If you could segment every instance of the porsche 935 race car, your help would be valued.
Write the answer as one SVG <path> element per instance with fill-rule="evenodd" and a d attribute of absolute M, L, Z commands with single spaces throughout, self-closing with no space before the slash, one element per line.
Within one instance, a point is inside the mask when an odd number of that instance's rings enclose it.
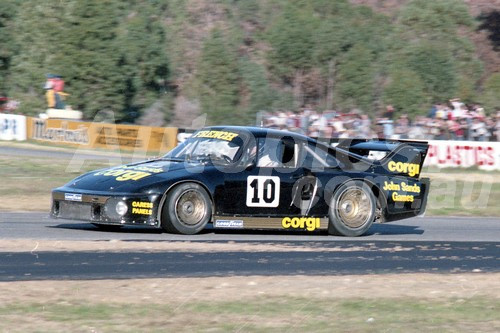
<path fill-rule="evenodd" d="M 429 188 L 429 179 L 419 177 L 428 147 L 427 142 L 399 141 L 343 140 L 336 147 L 296 133 L 260 128 L 231 126 L 205 128 L 196 132 L 188 139 L 160 158 L 89 172 L 78 177 L 63 186 L 53 190 L 51 215 L 56 218 L 84 220 L 99 226 L 145 225 L 161 228 L 170 233 L 197 234 L 211 222 L 213 228 L 232 229 L 273 229 L 309 231 L 326 230 L 332 235 L 363 236 L 374 222 L 388 222 L 416 216 L 424 212 Z"/>

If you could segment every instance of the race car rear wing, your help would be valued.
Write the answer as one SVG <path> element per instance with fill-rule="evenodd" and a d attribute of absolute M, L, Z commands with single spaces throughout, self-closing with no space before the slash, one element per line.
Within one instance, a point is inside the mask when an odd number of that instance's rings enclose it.
<path fill-rule="evenodd" d="M 358 139 L 344 139 L 339 141 L 336 147 L 345 150 L 362 157 L 371 160 L 374 165 L 383 167 L 388 173 L 403 175 L 415 178 L 419 178 L 422 168 L 429 146 L 426 141 L 396 140 L 380 140 Z"/>

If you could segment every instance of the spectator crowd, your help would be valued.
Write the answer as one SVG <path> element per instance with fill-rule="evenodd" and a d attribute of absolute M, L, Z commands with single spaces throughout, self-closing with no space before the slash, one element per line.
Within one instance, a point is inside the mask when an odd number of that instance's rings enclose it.
<path fill-rule="evenodd" d="M 458 99 L 453 99 L 446 103 L 434 104 L 426 116 L 417 116 L 411 120 L 405 113 L 395 118 L 395 110 L 390 104 L 376 118 L 371 118 L 366 114 L 356 110 L 350 113 L 340 113 L 336 111 L 317 112 L 311 108 L 304 108 L 300 112 L 282 111 L 261 113 L 260 123 L 263 127 L 287 130 L 304 134 L 309 136 L 329 139 L 334 138 L 368 138 L 444 140 L 491 141 L 500 142 L 500 109 L 488 117 L 480 104 L 467 105 Z M 0 96 L 0 112 L 13 113 L 19 106 L 19 102 Z"/>
<path fill-rule="evenodd" d="M 500 110 L 490 116 L 486 116 L 483 108 L 479 104 L 467 105 L 454 98 L 447 103 L 433 105 L 427 116 L 417 116 L 412 120 L 405 114 L 395 117 L 394 108 L 390 105 L 374 119 L 358 111 L 347 113 L 341 113 L 334 111 L 317 112 L 307 107 L 297 113 L 286 111 L 267 113 L 262 115 L 261 123 L 263 127 L 281 129 L 301 133 L 312 137 L 329 138 L 369 138 L 447 140 L 492 141 L 500 141 Z"/>

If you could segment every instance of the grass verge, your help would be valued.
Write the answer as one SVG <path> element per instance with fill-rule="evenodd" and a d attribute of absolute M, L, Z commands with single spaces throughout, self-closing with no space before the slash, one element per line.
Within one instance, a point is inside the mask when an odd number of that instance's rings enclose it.
<path fill-rule="evenodd" d="M 500 202 L 500 180 L 492 182 L 480 181 L 466 181 L 461 179 L 467 179 L 467 174 L 458 174 L 458 179 L 452 179 L 444 180 L 436 179 L 431 182 L 431 187 L 428 198 L 428 203 L 427 214 L 431 215 L 470 216 L 500 216 L 500 205 L 497 204 Z"/>
<path fill-rule="evenodd" d="M 0 188 L 0 211 L 48 211 L 50 208 L 51 190 L 66 183 L 77 176 L 85 172 L 110 166 L 108 161 L 101 161 L 85 160 L 82 166 L 75 171 L 68 168 L 70 160 L 19 156 L 0 156 L 0 177 L 2 180 L 2 184 Z"/>
<path fill-rule="evenodd" d="M 403 332 L 465 332 L 469 331 L 496 332 L 500 329 L 498 314 L 500 310 L 498 300 L 484 297 L 476 297 L 465 299 L 430 300 L 424 299 L 365 299 L 301 298 L 287 296 L 267 298 L 258 297 L 251 300 L 202 302 L 196 301 L 188 301 L 181 304 L 155 301 L 150 304 L 106 304 L 102 303 L 90 304 L 60 302 L 56 303 L 14 304 L 0 306 L 0 330 L 12 332 L 40 331 L 125 332 L 147 331 L 152 332 L 172 331 L 179 332 L 232 332 L 236 331 L 253 332 L 275 331 L 282 332 L 370 332 L 378 331 Z"/>

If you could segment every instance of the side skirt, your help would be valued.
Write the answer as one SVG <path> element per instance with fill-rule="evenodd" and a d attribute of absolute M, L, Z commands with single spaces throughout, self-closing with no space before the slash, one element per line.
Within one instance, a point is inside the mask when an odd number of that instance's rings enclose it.
<path fill-rule="evenodd" d="M 261 217 L 235 216 L 213 216 L 213 228 L 224 229 L 266 229 L 301 230 L 312 231 L 319 230 L 327 230 L 329 221 L 327 217 Z"/>

